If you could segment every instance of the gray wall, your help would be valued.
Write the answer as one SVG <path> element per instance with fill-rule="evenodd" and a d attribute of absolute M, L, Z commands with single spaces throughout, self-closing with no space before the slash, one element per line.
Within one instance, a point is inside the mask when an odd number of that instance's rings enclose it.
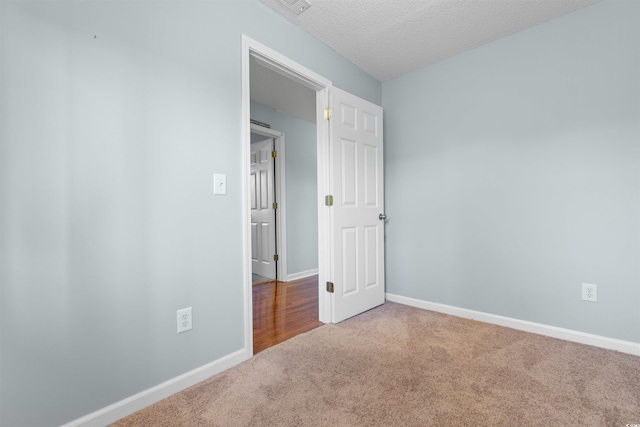
<path fill-rule="evenodd" d="M 288 114 L 257 103 L 251 103 L 251 118 L 271 125 L 271 128 L 283 132 L 285 136 L 286 199 L 287 263 L 287 274 L 294 274 L 318 268 L 317 182 L 317 158 L 316 125 Z"/>
<path fill-rule="evenodd" d="M 606 1 L 382 85 L 257 0 L 209 2 L 14 2 L 0 1 L 0 425 L 60 425 L 243 348 L 241 177 L 240 36 L 243 32 L 333 81 L 335 85 L 385 107 L 387 239 L 387 286 L 392 293 L 638 342 L 640 338 L 640 171 L 639 2 Z M 195 329 L 179 336 L 175 332 L 175 310 L 193 305 Z M 580 302 L 580 282 L 598 283 L 599 303 Z M 228 195 L 212 197 L 212 172 L 228 175 Z"/>
<path fill-rule="evenodd" d="M 385 110 L 385 202 L 389 219 L 386 231 L 386 257 L 387 291 L 396 294 L 640 343 L 640 2 L 616 0 L 597 4 L 383 84 L 383 106 Z M 598 284 L 598 303 L 581 302 L 581 282 Z"/>
<path fill-rule="evenodd" d="M 241 199 L 241 36 L 243 32 L 362 97 L 380 104 L 382 85 L 257 0 L 205 2 L 122 2 L 102 1 L 0 2 L 0 339 L 0 426 L 55 426 L 95 411 L 244 347 Z M 176 309 L 193 306 L 194 330 L 176 336 Z M 212 196 L 212 173 L 227 173 L 228 196 Z"/>

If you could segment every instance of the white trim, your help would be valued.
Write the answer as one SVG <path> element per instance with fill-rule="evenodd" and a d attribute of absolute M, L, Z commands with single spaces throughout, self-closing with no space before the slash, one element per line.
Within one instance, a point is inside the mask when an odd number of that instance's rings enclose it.
<path fill-rule="evenodd" d="M 330 81 L 281 54 L 243 34 L 242 36 L 243 42 L 247 41 L 247 46 L 250 50 L 251 57 L 259 64 L 315 91 L 321 90 L 332 85 Z M 324 115 L 321 111 L 320 116 Z"/>
<path fill-rule="evenodd" d="M 328 88 L 332 85 L 330 81 L 262 44 L 243 34 L 242 39 L 241 65 L 242 101 L 242 159 L 241 169 L 242 173 L 243 207 L 242 212 L 243 230 L 244 306 L 245 348 L 253 352 L 252 332 L 253 328 L 252 307 L 251 253 L 249 172 L 250 118 L 250 59 L 252 58 L 258 63 L 279 73 L 284 76 L 316 91 L 317 138 L 318 154 L 318 248 L 319 284 L 318 288 L 319 298 L 319 320 L 325 323 L 330 323 L 330 303 L 329 294 L 322 291 L 320 284 L 327 280 L 328 274 L 330 248 L 324 235 L 328 234 L 328 216 L 322 208 L 325 204 L 320 202 L 329 187 L 328 165 L 329 161 L 328 151 L 329 143 L 328 125 L 324 125 L 323 112 L 328 103 Z"/>
<path fill-rule="evenodd" d="M 322 90 L 317 92 L 316 100 L 317 124 L 317 172 L 318 176 L 317 183 L 318 227 L 318 267 L 319 321 L 326 323 L 332 323 L 332 293 L 328 293 L 322 285 L 331 280 L 331 253 L 333 246 L 331 230 L 332 231 L 330 210 L 326 208 L 324 198 L 331 193 L 331 186 L 329 128 L 329 121 L 324 119 L 324 111 L 329 105 L 330 84 Z"/>
<path fill-rule="evenodd" d="M 276 210 L 276 252 L 279 257 L 277 268 L 277 280 L 287 277 L 288 271 L 287 259 L 288 259 L 287 253 L 286 211 L 287 213 L 286 192 L 286 152 L 285 135 L 283 134 L 274 140 L 275 151 L 277 152 L 276 161 L 276 173 L 275 182 L 276 200 L 278 207 Z"/>
<path fill-rule="evenodd" d="M 241 71 L 241 104 L 242 108 L 241 123 L 242 146 L 241 167 L 242 209 L 242 231 L 243 275 L 244 323 L 244 347 L 253 355 L 253 325 L 252 282 L 251 248 L 250 201 L 249 179 L 250 169 L 250 135 L 251 131 L 250 122 L 250 59 L 251 39 L 242 34 Z"/>
<path fill-rule="evenodd" d="M 287 206 L 286 201 L 286 151 L 285 136 L 283 132 L 253 124 L 250 125 L 251 132 L 265 136 L 270 137 L 274 139 L 274 150 L 278 153 L 276 157 L 275 188 L 275 200 L 278 204 L 278 208 L 276 211 L 276 239 L 277 253 L 279 257 L 276 279 L 282 281 L 287 281 L 288 267 L 287 268 L 286 210 Z"/>
<path fill-rule="evenodd" d="M 62 427 L 98 427 L 105 426 L 170 396 L 234 366 L 250 358 L 251 354 L 242 349 L 179 376 L 101 409 L 63 425 Z"/>
<path fill-rule="evenodd" d="M 640 356 L 640 343 L 630 342 L 586 333 L 513 318 L 496 315 L 457 307 L 433 302 L 426 301 L 387 293 L 386 299 L 393 302 L 468 319 L 476 320 L 505 327 L 569 341 L 604 348 L 634 355 Z"/>
<path fill-rule="evenodd" d="M 301 279 L 313 276 L 318 274 L 318 269 L 311 269 L 313 270 L 309 270 L 291 274 L 287 275 L 285 281 L 292 281 Z"/>
<path fill-rule="evenodd" d="M 251 123 L 250 124 L 250 129 L 252 133 L 256 133 L 265 136 L 275 138 L 279 138 L 283 136 L 283 132 Z"/>

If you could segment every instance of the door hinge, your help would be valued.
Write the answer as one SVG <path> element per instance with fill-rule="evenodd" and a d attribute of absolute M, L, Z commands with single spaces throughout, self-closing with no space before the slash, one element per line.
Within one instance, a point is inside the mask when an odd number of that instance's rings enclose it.
<path fill-rule="evenodd" d="M 276 158 L 277 156 L 277 151 L 273 150 L 271 154 L 273 158 Z"/>
<path fill-rule="evenodd" d="M 334 293 L 334 283 L 332 282 L 326 282 L 326 288 L 327 292 L 332 293 Z"/>
<path fill-rule="evenodd" d="M 326 120 L 330 120 L 332 117 L 332 108 L 330 107 L 326 107 L 324 111 L 324 119 Z"/>
<path fill-rule="evenodd" d="M 274 254 L 273 259 L 274 261 L 278 261 L 279 259 L 278 254 Z"/>
<path fill-rule="evenodd" d="M 333 206 L 333 197 L 332 195 L 328 195 L 326 196 L 325 197 L 325 205 L 328 206 Z"/>
<path fill-rule="evenodd" d="M 278 206 L 277 202 L 274 202 L 272 205 L 272 207 L 275 211 L 278 207 Z"/>

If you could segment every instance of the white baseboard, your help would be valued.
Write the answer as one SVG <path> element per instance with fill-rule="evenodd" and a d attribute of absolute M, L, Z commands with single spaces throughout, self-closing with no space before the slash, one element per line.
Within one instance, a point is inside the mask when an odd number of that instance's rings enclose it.
<path fill-rule="evenodd" d="M 475 311 L 448 305 L 421 300 L 387 293 L 385 298 L 389 301 L 437 312 L 497 325 L 560 339 L 599 347 L 639 356 L 640 356 L 640 343 L 625 341 L 576 331 L 532 322 Z"/>
<path fill-rule="evenodd" d="M 249 359 L 251 356 L 244 348 L 144 391 L 63 425 L 62 427 L 101 427 L 107 425 L 174 394 Z M 594 346 L 640 356 L 640 344 L 581 332 L 472 310 L 386 293 L 386 300 L 423 309 L 488 323 L 565 340 Z M 288 276 L 289 280 L 295 280 L 317 274 L 317 269 Z"/>
<path fill-rule="evenodd" d="M 246 350 L 242 349 L 179 376 L 94 412 L 63 425 L 62 427 L 103 427 L 133 413 L 202 381 L 210 377 L 234 366 L 252 357 Z"/>
<path fill-rule="evenodd" d="M 309 270 L 301 272 L 290 274 L 288 274 L 286 280 L 284 281 L 290 281 L 297 280 L 316 275 L 318 274 L 318 269 L 311 269 L 313 270 Z"/>

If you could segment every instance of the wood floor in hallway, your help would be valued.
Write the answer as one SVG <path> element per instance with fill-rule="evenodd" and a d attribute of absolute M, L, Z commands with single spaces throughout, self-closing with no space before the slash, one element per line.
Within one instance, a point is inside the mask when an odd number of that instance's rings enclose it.
<path fill-rule="evenodd" d="M 269 280 L 253 275 L 253 348 L 255 354 L 267 348 L 322 325 L 318 318 L 318 275 L 294 281 L 284 282 Z"/>

